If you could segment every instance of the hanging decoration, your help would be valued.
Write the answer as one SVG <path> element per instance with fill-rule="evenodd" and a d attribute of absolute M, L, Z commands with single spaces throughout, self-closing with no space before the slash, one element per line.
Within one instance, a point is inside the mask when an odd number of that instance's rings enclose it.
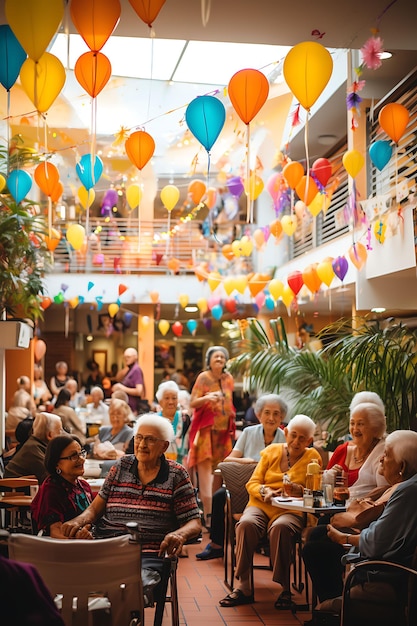
<path fill-rule="evenodd" d="M 85 237 L 85 231 L 84 227 L 79 224 L 73 224 L 68 227 L 66 233 L 66 237 L 67 241 L 71 244 L 72 248 L 77 251 L 81 249 L 84 243 Z"/>
<path fill-rule="evenodd" d="M 362 269 L 366 262 L 368 254 L 365 246 L 359 242 L 355 242 L 349 249 L 348 253 L 350 258 L 352 262 L 359 271 Z"/>
<path fill-rule="evenodd" d="M 21 67 L 26 58 L 26 53 L 8 24 L 2 24 L 0 27 L 0 82 L 8 93 L 15 83 L 19 75 Z M 9 110 L 6 117 L 9 118 Z"/>
<path fill-rule="evenodd" d="M 392 154 L 392 148 L 390 142 L 386 140 L 379 140 L 370 145 L 369 149 L 369 153 L 372 163 L 381 171 L 387 165 L 391 158 Z"/>
<path fill-rule="evenodd" d="M 338 256 L 333 260 L 332 265 L 335 275 L 343 282 L 348 270 L 348 262 L 344 256 Z"/>
<path fill-rule="evenodd" d="M 89 51 L 80 56 L 75 63 L 74 70 L 75 75 L 78 82 L 85 91 L 94 99 L 104 88 L 110 79 L 112 71 L 111 63 L 107 57 L 100 52 Z"/>
<path fill-rule="evenodd" d="M 356 183 L 355 179 L 365 164 L 365 160 L 363 154 L 354 148 L 344 153 L 342 160 L 343 165 L 349 175 L 352 179 L 352 183 L 348 206 L 351 218 L 355 227 L 359 224 L 361 219 L 357 204 L 357 198 Z"/>
<path fill-rule="evenodd" d="M 31 58 L 26 59 L 23 64 L 20 71 L 20 78 L 21 84 L 25 92 L 39 113 L 45 113 L 50 107 L 56 99 L 64 86 L 66 78 L 65 69 L 60 60 L 55 56 L 50 53 L 45 52 L 39 60 L 35 61 Z"/>
<path fill-rule="evenodd" d="M 26 197 L 30 190 L 32 186 L 32 179 L 30 175 L 24 170 L 17 169 L 10 172 L 7 178 L 7 186 L 11 195 L 12 195 L 18 205 L 25 197 Z"/>
<path fill-rule="evenodd" d="M 250 123 L 261 109 L 267 100 L 269 93 L 269 81 L 263 73 L 255 69 L 243 69 L 234 74 L 230 80 L 228 86 L 228 93 L 233 107 L 237 114 L 246 126 L 247 131 L 246 136 L 246 180 L 250 181 L 251 171 L 250 146 Z M 247 192 L 247 223 L 253 223 L 253 201 Z"/>
<path fill-rule="evenodd" d="M 99 3 L 95 0 L 71 0 L 70 9 L 71 18 L 78 32 L 92 52 L 97 52 L 101 50 L 114 31 L 120 19 L 121 11 L 120 0 L 108 0 L 104 3 Z"/>
<path fill-rule="evenodd" d="M 140 18 L 151 30 L 154 22 L 158 15 L 166 0 L 129 0 L 129 2 Z M 151 31 L 151 35 L 153 34 Z"/>

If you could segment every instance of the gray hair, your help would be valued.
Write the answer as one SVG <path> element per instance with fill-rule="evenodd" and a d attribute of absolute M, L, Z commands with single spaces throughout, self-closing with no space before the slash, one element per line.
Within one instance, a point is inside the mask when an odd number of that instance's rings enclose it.
<path fill-rule="evenodd" d="M 177 384 L 173 381 L 172 380 L 168 380 L 163 382 L 159 385 L 155 395 L 159 403 L 161 399 L 162 399 L 165 393 L 165 392 L 169 391 L 177 393 L 177 397 L 179 392 L 179 388 Z"/>
<path fill-rule="evenodd" d="M 294 428 L 300 427 L 304 429 L 308 432 L 308 436 L 312 438 L 314 435 L 316 429 L 316 425 L 311 418 L 306 415 L 302 414 L 296 414 L 289 422 L 287 428 L 291 432 Z"/>
<path fill-rule="evenodd" d="M 265 394 L 260 396 L 257 400 L 255 404 L 254 411 L 257 417 L 259 417 L 266 403 L 273 404 L 279 404 L 283 419 L 287 414 L 288 410 L 288 406 L 281 396 L 274 394 Z"/>
<path fill-rule="evenodd" d="M 99 393 L 102 400 L 104 397 L 104 393 L 102 388 L 98 386 L 95 386 L 90 389 L 90 395 L 96 392 L 100 392 Z"/>
<path fill-rule="evenodd" d="M 149 426 L 157 429 L 161 437 L 164 441 L 171 442 L 175 437 L 173 427 L 171 423 L 168 418 L 163 417 L 154 413 L 147 413 L 140 415 L 135 424 L 134 431 L 134 435 L 137 434 L 141 426 Z"/>
<path fill-rule="evenodd" d="M 205 357 L 205 364 L 208 369 L 210 365 L 210 360 L 213 353 L 219 351 L 223 353 L 227 362 L 229 359 L 229 353 L 227 349 L 225 347 L 215 345 L 217 346 L 211 346 L 207 351 Z"/>
<path fill-rule="evenodd" d="M 375 392 L 369 391 L 362 391 L 355 394 L 351 402 L 349 409 L 351 414 L 353 410 L 358 404 L 367 403 L 371 403 L 381 408 L 384 414 L 385 412 L 385 407 L 383 402 L 379 395 Z"/>
<path fill-rule="evenodd" d="M 385 435 L 386 429 L 386 419 L 384 411 L 379 405 L 371 402 L 363 402 L 356 405 L 351 412 L 351 417 L 353 417 L 356 413 L 360 411 L 364 411 L 367 419 L 371 428 L 374 433 L 375 437 L 379 439 Z"/>
<path fill-rule="evenodd" d="M 397 430 L 388 435 L 385 441 L 385 446 L 391 446 L 394 459 L 399 463 L 403 462 L 406 464 L 405 479 L 409 478 L 417 473 L 417 432 L 408 430 Z"/>
<path fill-rule="evenodd" d="M 34 420 L 33 427 L 33 436 L 43 441 L 47 441 L 49 433 L 54 431 L 59 423 L 59 425 L 62 430 L 62 423 L 61 418 L 57 415 L 52 413 L 42 412 L 37 414 Z"/>
<path fill-rule="evenodd" d="M 114 412 L 119 411 L 123 412 L 124 421 L 129 424 L 132 414 L 129 404 L 123 400 L 116 398 L 111 400 L 109 407 L 109 417 L 111 417 Z"/>

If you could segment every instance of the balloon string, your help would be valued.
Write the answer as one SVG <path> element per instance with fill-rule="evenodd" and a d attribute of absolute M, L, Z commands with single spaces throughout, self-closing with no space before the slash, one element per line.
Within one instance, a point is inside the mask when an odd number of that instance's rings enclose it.
<path fill-rule="evenodd" d="M 152 92 L 153 80 L 154 56 L 154 39 L 155 38 L 151 37 L 151 50 L 150 71 L 150 80 L 148 96 L 147 111 L 147 118 L 148 120 L 150 115 L 151 101 Z"/>
<path fill-rule="evenodd" d="M 250 124 L 247 124 L 247 152 L 246 175 L 246 188 L 247 210 L 247 223 L 252 223 L 251 207 L 250 194 Z"/>
<path fill-rule="evenodd" d="M 171 213 L 172 212 L 168 211 L 168 216 L 167 231 L 166 250 L 166 255 L 168 258 L 169 253 L 170 243 L 170 229 Z"/>
<path fill-rule="evenodd" d="M 138 208 L 138 244 L 137 249 L 139 253 L 140 251 L 141 229 L 140 208 L 140 206 L 141 198 L 139 199 Z M 142 170 L 139 170 L 139 186 L 142 190 L 143 186 L 142 175 Z"/>
<path fill-rule="evenodd" d="M 309 183 L 310 169 L 309 158 L 308 135 L 308 127 L 309 111 L 307 111 L 306 121 L 305 126 L 304 138 L 306 157 L 306 181 L 304 197 L 304 202 L 307 207 L 308 192 L 309 190 Z"/>
<path fill-rule="evenodd" d="M 10 133 L 11 129 L 10 122 L 10 96 L 11 98 L 10 90 L 8 90 L 7 93 L 7 149 L 8 147 L 7 154 L 7 174 L 8 176 L 10 170 L 9 170 L 10 148 Z"/>

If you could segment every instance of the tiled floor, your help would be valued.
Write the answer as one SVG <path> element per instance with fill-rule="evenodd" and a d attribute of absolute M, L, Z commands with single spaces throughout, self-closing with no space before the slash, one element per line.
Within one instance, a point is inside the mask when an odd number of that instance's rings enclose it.
<path fill-rule="evenodd" d="M 270 570 L 255 569 L 255 604 L 231 608 L 221 608 L 218 603 L 229 591 L 224 583 L 223 559 L 216 559 L 202 562 L 195 559 L 195 554 L 201 551 L 201 544 L 187 546 L 189 557 L 180 559 L 178 573 L 178 590 L 180 610 L 180 624 L 190 626 L 237 626 L 241 624 L 248 626 L 262 625 L 299 626 L 312 617 L 310 612 L 298 612 L 294 615 L 289 611 L 279 611 L 274 608 L 274 602 L 281 590 L 280 586 L 272 582 Z M 167 626 L 171 625 L 170 614 L 170 608 L 168 604 L 162 626 Z M 299 603 L 304 602 L 304 597 L 295 594 L 295 601 Z M 257 555 L 258 563 L 267 563 L 266 558 Z M 148 624 L 152 624 L 151 616 L 147 617 L 148 608 L 144 618 Z M 203 547 L 208 541 L 207 535 L 203 535 Z"/>

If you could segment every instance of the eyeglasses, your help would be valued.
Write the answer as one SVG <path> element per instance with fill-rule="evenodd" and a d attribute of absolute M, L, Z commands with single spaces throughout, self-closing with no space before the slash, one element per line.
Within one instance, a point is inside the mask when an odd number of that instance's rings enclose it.
<path fill-rule="evenodd" d="M 68 460 L 72 462 L 76 462 L 79 458 L 81 458 L 85 459 L 87 455 L 87 451 L 83 449 L 79 452 L 75 452 L 68 456 L 64 457 L 60 457 L 59 460 Z"/>
<path fill-rule="evenodd" d="M 143 442 L 144 442 L 146 446 L 153 446 L 159 441 L 164 441 L 163 439 L 152 436 L 144 436 L 139 434 L 135 436 L 135 441 L 139 444 Z"/>

